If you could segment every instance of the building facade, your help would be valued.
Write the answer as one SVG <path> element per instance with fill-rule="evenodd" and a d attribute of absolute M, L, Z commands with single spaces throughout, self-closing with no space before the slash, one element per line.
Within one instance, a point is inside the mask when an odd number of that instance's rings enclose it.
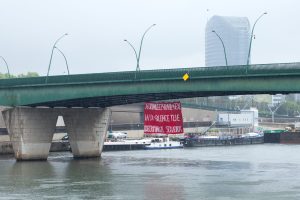
<path fill-rule="evenodd" d="M 248 55 L 250 40 L 250 26 L 248 18 L 244 17 L 237 17 L 217 16 L 213 16 L 207 23 L 205 33 L 205 62 L 207 67 L 216 66 L 226 66 L 224 51 L 221 41 L 213 31 L 213 30 L 219 35 L 223 42 L 225 47 L 227 58 L 228 65 L 247 65 L 247 59 Z"/>
<path fill-rule="evenodd" d="M 272 106 L 276 106 L 280 104 L 285 101 L 285 95 L 279 94 L 275 94 L 277 95 L 272 95 Z"/>
<path fill-rule="evenodd" d="M 241 126 L 250 127 L 248 126 L 254 127 L 255 130 L 258 126 L 258 110 L 255 108 L 251 108 L 248 110 L 242 110 L 239 112 L 234 112 L 218 113 L 217 118 L 217 124 L 220 125 L 227 125 L 231 127 L 243 127 Z"/>

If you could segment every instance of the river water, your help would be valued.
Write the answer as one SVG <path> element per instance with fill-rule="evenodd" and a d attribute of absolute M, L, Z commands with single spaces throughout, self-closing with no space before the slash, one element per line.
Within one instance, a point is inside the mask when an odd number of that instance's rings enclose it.
<path fill-rule="evenodd" d="M 69 152 L 59 153 L 51 153 L 48 160 L 44 162 L 17 162 L 10 156 L 0 156 L 0 199 L 118 199 L 143 199 L 147 200 L 160 199 L 215 199 L 219 200 L 240 199 L 266 199 L 279 200 L 286 199 L 291 200 L 300 198 L 300 145 L 261 144 L 261 145 L 228 146 L 218 147 L 191 148 L 167 150 L 145 150 L 109 152 L 104 152 L 101 159 L 74 160 Z"/>

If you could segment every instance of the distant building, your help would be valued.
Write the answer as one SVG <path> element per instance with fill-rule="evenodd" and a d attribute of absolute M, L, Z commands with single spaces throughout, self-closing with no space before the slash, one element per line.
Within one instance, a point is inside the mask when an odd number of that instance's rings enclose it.
<path fill-rule="evenodd" d="M 278 105 L 284 101 L 285 101 L 285 95 L 279 94 L 275 94 L 277 95 L 272 95 L 272 106 L 274 106 Z"/>
<path fill-rule="evenodd" d="M 223 47 L 221 42 L 219 38 L 211 31 L 215 30 L 219 35 L 222 39 L 226 50 L 228 65 L 246 65 L 248 56 L 250 37 L 250 26 L 248 18 L 244 17 L 213 16 L 207 23 L 206 27 L 205 40 L 205 62 L 207 67 L 214 66 L 226 66 Z"/>
<path fill-rule="evenodd" d="M 235 112 L 219 113 L 217 117 L 217 124 L 220 125 L 227 125 L 231 127 L 254 127 L 255 130 L 258 126 L 258 110 L 255 108 L 250 108 L 250 110 L 242 110 L 239 112 Z"/>
<path fill-rule="evenodd" d="M 293 96 L 293 100 L 297 102 L 300 102 L 300 94 L 289 94 Z"/>

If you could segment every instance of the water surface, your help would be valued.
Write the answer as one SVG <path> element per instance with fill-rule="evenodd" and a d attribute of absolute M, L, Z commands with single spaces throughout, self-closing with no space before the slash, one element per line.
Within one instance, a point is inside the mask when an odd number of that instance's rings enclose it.
<path fill-rule="evenodd" d="M 0 156 L 0 199 L 147 199 L 216 199 L 220 200 L 235 199 L 290 199 L 300 199 L 300 145 L 262 144 L 264 145 L 252 145 L 177 149 L 163 150 L 104 152 L 101 159 L 74 160 L 69 152 L 50 154 L 48 161 L 44 162 L 17 162 L 10 156 Z"/>

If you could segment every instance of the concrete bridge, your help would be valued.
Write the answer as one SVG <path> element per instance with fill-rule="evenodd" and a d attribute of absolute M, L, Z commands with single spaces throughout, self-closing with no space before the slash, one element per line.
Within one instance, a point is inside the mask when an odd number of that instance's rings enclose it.
<path fill-rule="evenodd" d="M 0 105 L 6 107 L 2 112 L 6 126 L 13 144 L 16 160 L 47 159 L 50 146 L 56 123 L 57 117 L 61 115 L 64 119 L 74 157 L 92 157 L 101 155 L 104 140 L 110 118 L 110 106 L 150 101 L 195 97 L 252 94 L 300 93 L 300 63 L 287 63 L 283 64 L 271 64 L 244 66 L 238 66 L 201 68 L 187 68 L 175 69 L 120 72 L 112 73 L 89 74 L 62 76 L 49 76 L 47 82 L 45 77 L 10 79 L 0 80 Z M 190 77 L 186 82 L 181 78 L 186 72 Z"/>

